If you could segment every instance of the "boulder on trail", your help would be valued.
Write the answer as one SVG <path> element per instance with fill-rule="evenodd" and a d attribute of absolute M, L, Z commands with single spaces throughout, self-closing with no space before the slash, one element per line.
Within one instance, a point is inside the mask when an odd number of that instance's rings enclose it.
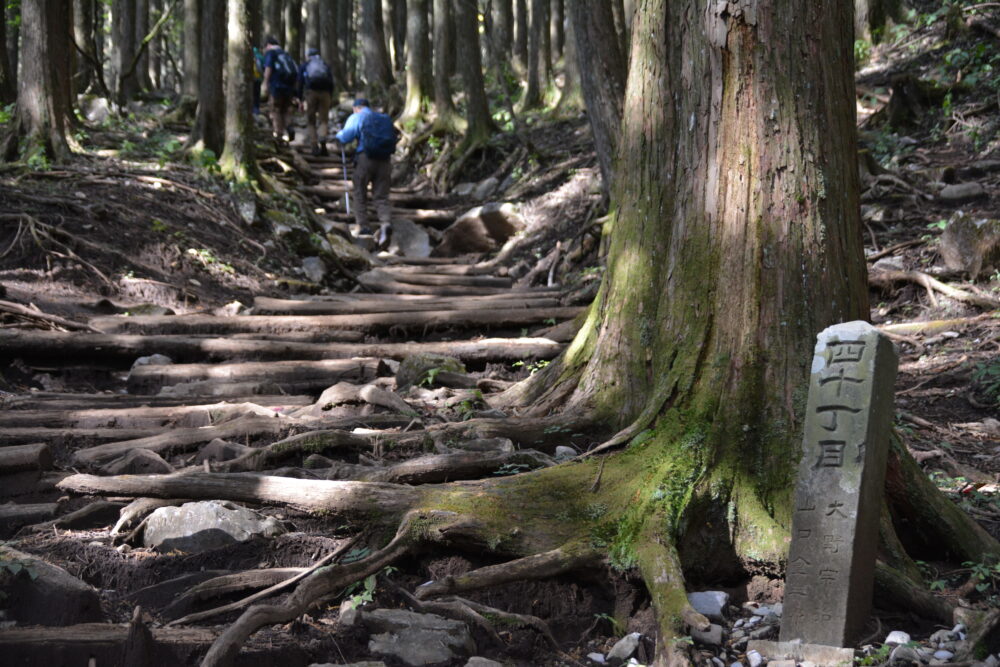
<path fill-rule="evenodd" d="M 965 183 L 959 183 L 945 186 L 937 196 L 942 202 L 952 204 L 960 204 L 984 198 L 988 196 L 986 191 L 981 184 L 974 182 L 969 182 Z"/>
<path fill-rule="evenodd" d="M 156 510 L 148 517 L 143 536 L 143 545 L 165 552 L 176 550 L 189 553 L 198 553 L 245 541 L 257 536 L 272 537 L 285 532 L 284 528 L 278 521 L 229 502 L 215 501 L 203 501 L 183 504 L 179 507 L 162 507 Z"/>
<path fill-rule="evenodd" d="M 168 356 L 160 354 L 152 354 L 154 355 L 143 356 L 136 359 L 133 363 L 131 367 L 133 369 L 144 366 L 165 365 L 169 365 L 173 364 L 173 360 Z"/>
<path fill-rule="evenodd" d="M 220 438 L 216 438 L 211 441 L 200 450 L 195 460 L 196 464 L 201 464 L 205 461 L 221 462 L 235 459 L 245 454 L 252 449 L 251 447 L 226 441 Z"/>
<path fill-rule="evenodd" d="M 325 264 L 320 257 L 311 256 L 303 259 L 301 267 L 304 274 L 309 281 L 317 284 L 322 283 L 328 272 Z"/>
<path fill-rule="evenodd" d="M 397 389 L 401 391 L 415 385 L 419 385 L 429 379 L 432 384 L 435 376 L 441 372 L 466 373 L 466 369 L 463 363 L 458 359 L 442 355 L 422 354 L 408 356 L 403 359 L 396 374 Z"/>
<path fill-rule="evenodd" d="M 103 620 L 97 590 L 70 574 L 64 569 L 32 555 L 0 545 L 0 560 L 6 564 L 0 571 L 0 580 L 5 597 L 2 602 L 13 619 L 24 624 L 50 626 L 63 626 Z"/>
<path fill-rule="evenodd" d="M 976 219 L 961 213 L 956 213 L 949 221 L 939 240 L 939 252 L 946 266 L 950 269 L 967 273 L 973 279 L 1000 266 L 1000 220 L 990 219 Z"/>
<path fill-rule="evenodd" d="M 373 633 L 368 646 L 370 652 L 377 655 L 390 656 L 412 667 L 420 667 L 432 665 L 448 665 L 458 658 L 470 655 L 476 651 L 475 644 L 465 623 L 430 614 L 423 614 L 397 609 L 378 609 L 372 612 L 359 612 L 359 620 L 369 632 Z"/>
<path fill-rule="evenodd" d="M 335 233 L 328 233 L 322 243 L 322 250 L 330 254 L 333 258 L 347 269 L 355 271 L 365 271 L 371 268 L 374 262 L 372 256 L 364 249 L 347 240 Z"/>
<path fill-rule="evenodd" d="M 440 244 L 433 251 L 432 255 L 445 257 L 471 253 L 487 252 L 495 249 L 509 238 L 526 227 L 526 223 L 517 211 L 515 205 L 508 203 L 490 203 L 472 209 L 461 216 L 443 232 Z"/>
<path fill-rule="evenodd" d="M 174 468 L 156 452 L 150 450 L 137 448 L 131 450 L 123 456 L 102 467 L 101 470 L 104 474 L 111 475 L 138 474 L 168 474 L 174 472 Z"/>
<path fill-rule="evenodd" d="M 424 228 L 410 220 L 404 219 L 397 219 L 392 221 L 392 233 L 388 252 L 411 258 L 425 258 L 431 255 L 430 236 Z"/>

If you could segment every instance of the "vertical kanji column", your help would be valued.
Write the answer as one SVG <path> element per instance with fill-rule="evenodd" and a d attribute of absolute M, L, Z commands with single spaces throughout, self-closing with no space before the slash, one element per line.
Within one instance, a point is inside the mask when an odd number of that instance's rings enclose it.
<path fill-rule="evenodd" d="M 781 640 L 843 647 L 861 632 L 871 610 L 879 519 L 893 411 L 894 384 L 897 370 L 897 356 L 891 342 L 867 322 L 850 322 L 829 327 L 818 335 L 813 360 L 804 430 L 803 455 L 799 466 L 791 544 L 787 567 Z"/>

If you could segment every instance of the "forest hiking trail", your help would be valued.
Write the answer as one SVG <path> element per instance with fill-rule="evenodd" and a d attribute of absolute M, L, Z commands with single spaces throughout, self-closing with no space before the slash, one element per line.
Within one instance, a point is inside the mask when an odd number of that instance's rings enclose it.
<path fill-rule="evenodd" d="M 0 419 L 0 540 L 18 536 L 19 550 L 49 554 L 70 572 L 54 594 L 67 595 L 67 586 L 82 588 L 57 626 L 44 630 L 0 629 L 0 649 L 15 663 L 41 664 L 62 656 L 89 653 L 100 664 L 111 664 L 127 654 L 137 628 L 153 633 L 144 654 L 151 664 L 190 664 L 217 638 L 220 627 L 188 627 L 198 614 L 303 573 L 305 568 L 338 556 L 356 561 L 381 545 L 359 525 L 347 525 L 302 497 L 289 508 L 270 508 L 255 479 L 353 480 L 421 484 L 503 475 L 555 464 L 556 443 L 587 437 L 547 431 L 530 421 L 511 427 L 511 417 L 489 406 L 489 395 L 508 388 L 512 380 L 558 356 L 564 344 L 543 335 L 582 313 L 559 287 L 519 288 L 505 270 L 455 257 L 408 259 L 388 254 L 375 269 L 359 275 L 357 292 L 283 297 L 255 295 L 249 314 L 123 314 L 90 316 L 83 332 L 0 329 L 2 356 L 17 359 L 26 374 L 48 371 L 61 379 L 60 390 L 6 395 Z M 76 472 L 105 476 L 146 474 L 192 487 L 186 496 L 211 500 L 214 473 L 245 473 L 247 501 L 282 526 L 276 535 L 240 541 L 227 538 L 208 551 L 195 537 L 173 550 L 150 535 L 152 514 L 185 501 L 141 499 L 162 495 L 151 481 L 135 492 L 65 496 L 58 485 Z M 307 650 L 274 632 L 259 632 L 238 664 L 307 664 L 331 656 L 332 645 L 364 657 L 364 645 L 321 632 Z M 456 210 L 431 208 L 435 199 L 394 188 L 393 213 L 424 225 L 445 226 L 455 220 Z M 576 601 L 563 584 L 551 586 L 556 632 L 561 637 L 594 617 L 594 600 Z M 340 160 L 306 157 L 323 182 L 306 190 L 319 197 L 343 197 Z M 46 624 L 37 614 L 47 601 L 25 592 L 18 621 Z M 205 614 L 210 625 L 235 619 L 233 611 Z M 455 557 L 431 567 L 470 568 Z M 347 226 L 351 219 L 332 213 L 332 224 Z M 373 249 L 374 238 L 357 241 Z M 161 624 L 180 619 L 185 627 Z"/>

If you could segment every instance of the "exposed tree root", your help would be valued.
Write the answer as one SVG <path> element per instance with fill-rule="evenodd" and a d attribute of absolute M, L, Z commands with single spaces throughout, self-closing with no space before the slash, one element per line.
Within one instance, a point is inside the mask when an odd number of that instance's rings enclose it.
<path fill-rule="evenodd" d="M 917 271 L 904 271 L 874 270 L 869 272 L 869 283 L 875 286 L 886 288 L 897 282 L 910 282 L 924 287 L 927 291 L 932 304 L 936 305 L 935 291 L 950 298 L 984 308 L 993 309 L 1000 308 L 1000 300 L 992 297 L 974 293 L 956 288 L 946 284 L 923 272 Z"/>

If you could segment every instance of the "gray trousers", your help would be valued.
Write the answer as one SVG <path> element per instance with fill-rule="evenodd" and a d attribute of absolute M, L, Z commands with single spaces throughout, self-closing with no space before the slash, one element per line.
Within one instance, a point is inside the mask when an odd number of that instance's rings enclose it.
<path fill-rule="evenodd" d="M 389 199 L 391 183 L 391 159 L 378 160 L 369 158 L 366 153 L 359 153 L 357 157 L 353 177 L 354 211 L 356 223 L 362 227 L 368 227 L 368 213 L 367 208 L 368 192 L 368 183 L 372 184 L 374 204 L 380 224 L 391 224 L 391 207 Z"/>

